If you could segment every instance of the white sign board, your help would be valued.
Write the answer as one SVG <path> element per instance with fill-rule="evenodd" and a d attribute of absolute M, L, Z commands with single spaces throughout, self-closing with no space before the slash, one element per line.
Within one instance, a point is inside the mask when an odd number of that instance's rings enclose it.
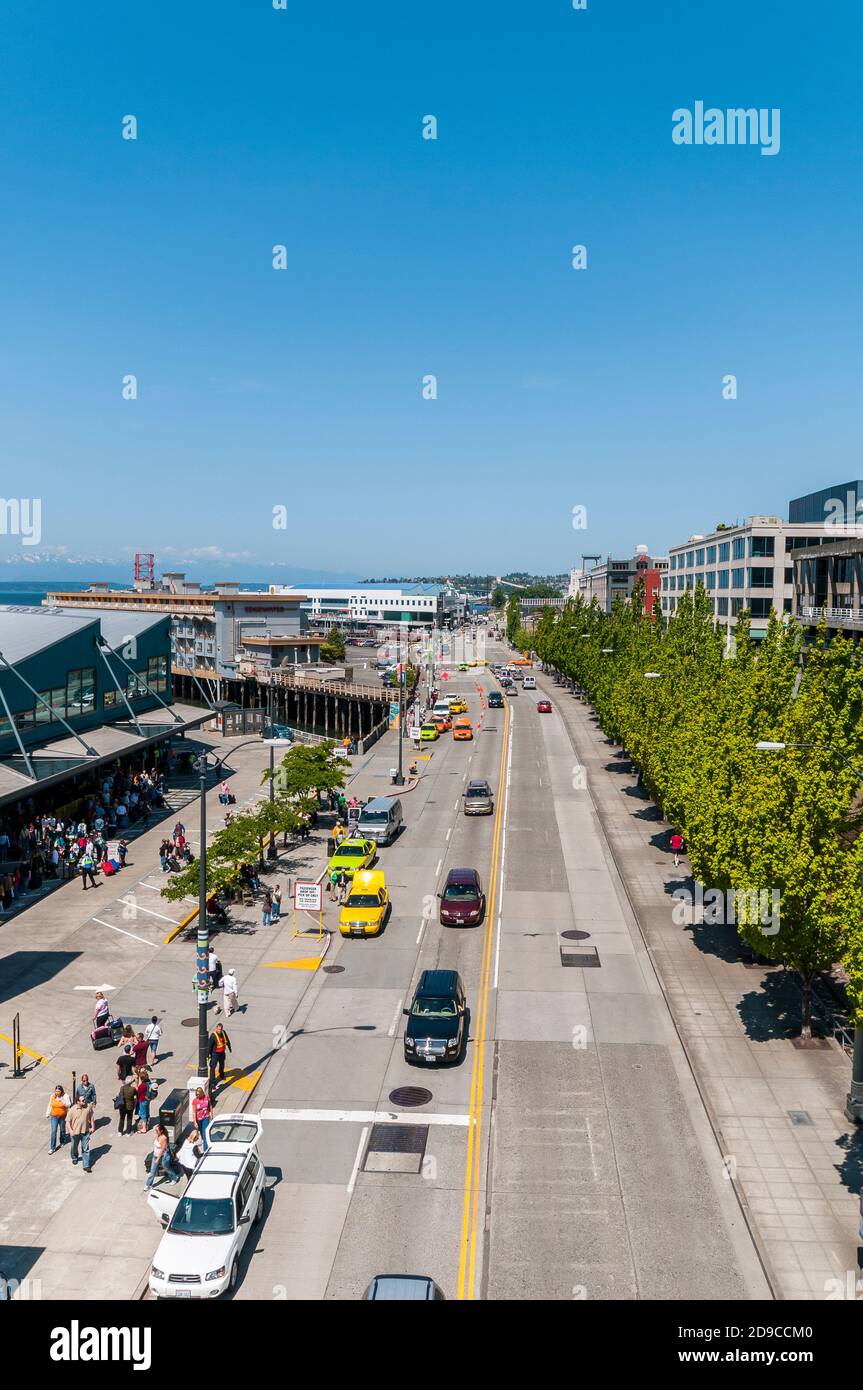
<path fill-rule="evenodd" d="M 318 912 L 322 911 L 322 886 L 320 882 L 297 880 L 294 885 L 294 905 L 296 910 Z"/>
<path fill-rule="evenodd" d="M 418 725 L 410 727 L 410 738 L 413 740 L 419 740 L 421 735 L 421 727 Z"/>

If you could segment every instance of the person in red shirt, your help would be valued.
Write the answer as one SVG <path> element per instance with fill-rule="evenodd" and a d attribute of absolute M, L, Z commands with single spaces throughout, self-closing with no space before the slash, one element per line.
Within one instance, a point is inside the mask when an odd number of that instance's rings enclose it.
<path fill-rule="evenodd" d="M 675 831 L 670 838 L 670 847 L 674 854 L 674 865 L 679 866 L 679 857 L 683 847 L 683 837 L 679 832 Z"/>
<path fill-rule="evenodd" d="M 148 1041 L 141 1032 L 137 1032 L 135 1041 L 132 1046 L 133 1064 L 136 1067 L 144 1067 L 147 1061 Z"/>

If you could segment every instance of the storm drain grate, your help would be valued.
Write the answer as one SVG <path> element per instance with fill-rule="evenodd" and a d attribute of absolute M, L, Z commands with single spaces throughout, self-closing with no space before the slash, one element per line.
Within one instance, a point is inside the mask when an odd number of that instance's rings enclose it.
<path fill-rule="evenodd" d="M 788 1110 L 788 1114 L 793 1125 L 798 1126 L 812 1126 L 814 1123 L 808 1111 L 802 1110 Z"/>
<path fill-rule="evenodd" d="M 362 1169 L 367 1172 L 390 1172 L 417 1174 L 421 1171 L 430 1127 L 424 1125 L 389 1123 L 377 1123 L 372 1128 Z"/>
<path fill-rule="evenodd" d="M 601 963 L 596 948 L 585 950 L 577 950 L 570 948 L 560 947 L 561 965 L 565 967 L 585 968 L 600 967 Z"/>
<path fill-rule="evenodd" d="M 331 974 L 340 973 L 344 973 L 345 967 L 338 965 L 329 965 L 322 967 L 323 973 Z"/>
<path fill-rule="evenodd" d="M 417 1086 L 408 1086 L 395 1089 L 389 1094 L 389 1100 L 393 1105 L 405 1107 L 414 1107 L 426 1104 L 431 1101 L 433 1097 L 432 1092 L 426 1088 Z"/>
<path fill-rule="evenodd" d="M 584 940 L 590 937 L 590 932 L 575 929 L 568 929 L 560 932 L 560 937 L 570 940 Z"/>
<path fill-rule="evenodd" d="M 198 1023 L 198 1018 L 187 1018 L 181 1020 L 181 1026 L 190 1028 L 197 1027 Z"/>

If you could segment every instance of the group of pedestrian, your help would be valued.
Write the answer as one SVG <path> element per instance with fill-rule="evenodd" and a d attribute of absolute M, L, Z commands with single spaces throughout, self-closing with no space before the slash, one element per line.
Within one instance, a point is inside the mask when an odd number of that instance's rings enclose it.
<path fill-rule="evenodd" d="M 264 890 L 262 901 L 262 924 L 265 928 L 279 921 L 281 914 L 282 891 L 280 885 L 277 881 L 271 889 L 268 885 Z"/>
<path fill-rule="evenodd" d="M 55 1087 L 49 1099 L 46 1115 L 50 1122 L 49 1153 L 53 1154 L 69 1140 L 71 1148 L 71 1161 L 75 1166 L 81 1161 L 85 1173 L 91 1172 L 90 1139 L 95 1130 L 95 1107 L 97 1098 L 95 1088 L 85 1072 L 76 1087 L 73 1100 L 60 1083 Z"/>

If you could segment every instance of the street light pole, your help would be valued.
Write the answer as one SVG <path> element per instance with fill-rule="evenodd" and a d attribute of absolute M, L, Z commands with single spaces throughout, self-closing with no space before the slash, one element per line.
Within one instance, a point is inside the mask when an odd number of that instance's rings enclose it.
<path fill-rule="evenodd" d="M 196 956 L 197 966 L 198 1020 L 198 1075 L 201 1079 L 208 1074 L 208 1025 L 207 1012 L 209 1000 L 209 933 L 207 911 L 207 866 L 206 778 L 207 764 L 205 753 L 199 759 L 200 787 L 200 841 L 199 864 L 199 901 Z"/>
<path fill-rule="evenodd" d="M 845 1115 L 848 1120 L 857 1124 L 863 1122 L 863 1026 L 855 1020 L 852 1056 L 852 1077 L 849 1091 L 846 1096 Z M 804 743 L 791 743 L 763 740 L 756 743 L 756 750 L 764 752 L 784 752 L 786 748 L 828 751 L 845 763 L 859 780 L 863 783 L 863 773 L 855 767 L 841 750 L 830 745 L 824 745 Z"/>

